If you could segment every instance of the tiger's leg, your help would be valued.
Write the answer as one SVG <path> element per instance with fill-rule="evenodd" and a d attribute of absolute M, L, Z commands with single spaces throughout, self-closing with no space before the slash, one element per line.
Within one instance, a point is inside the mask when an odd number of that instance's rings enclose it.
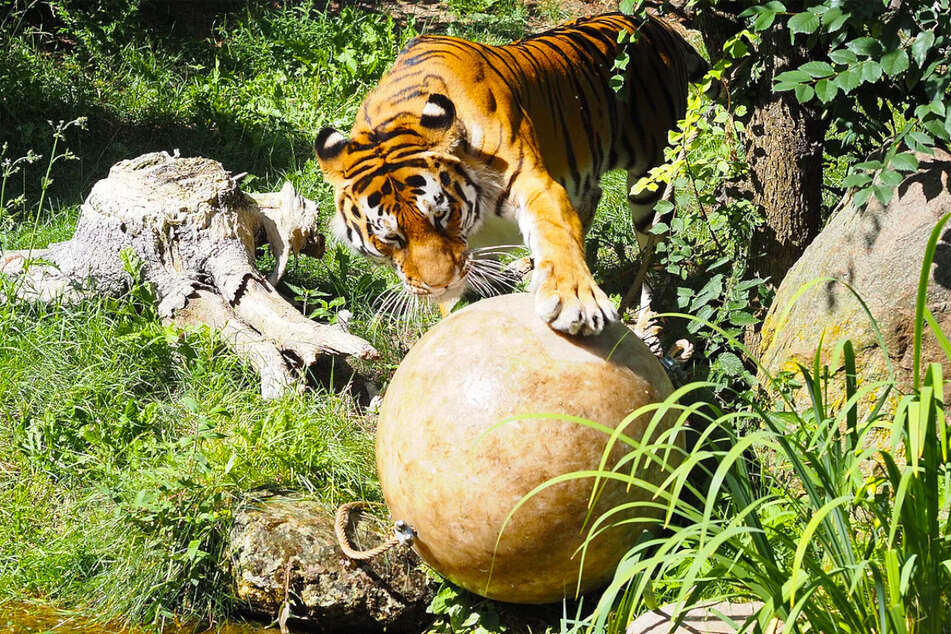
<path fill-rule="evenodd" d="M 583 228 L 583 233 L 586 234 L 590 228 L 603 193 L 599 183 L 595 182 L 593 186 L 587 188 L 575 195 L 571 196 L 572 202 L 581 220 Z"/>
<path fill-rule="evenodd" d="M 632 193 L 633 185 L 645 174 L 632 171 L 627 171 L 626 187 L 628 204 L 637 241 L 642 254 L 656 238 L 648 232 L 655 222 L 654 206 L 663 196 L 664 192 L 661 188 L 651 191 L 646 189 L 636 194 Z"/>
<path fill-rule="evenodd" d="M 636 238 L 638 243 L 640 264 L 632 284 L 622 299 L 619 309 L 622 313 L 632 306 L 638 306 L 638 322 L 647 317 L 645 311 L 650 311 L 651 299 L 651 292 L 646 278 L 659 237 L 649 231 L 656 221 L 654 206 L 663 196 L 664 192 L 659 188 L 654 191 L 645 190 L 636 194 L 631 193 L 635 183 L 641 178 L 642 174 L 632 171 L 627 172 L 627 181 L 628 203 Z"/>
<path fill-rule="evenodd" d="M 570 191 L 569 196 L 581 220 L 583 235 L 587 235 L 593 220 L 603 192 L 602 188 L 597 183 L 582 194 L 572 196 Z M 534 265 L 532 256 L 526 256 L 512 262 L 505 268 L 523 280 L 527 279 L 534 269 Z"/>
<path fill-rule="evenodd" d="M 597 334 L 604 328 L 605 324 L 618 318 L 617 312 L 609 298 L 596 284 L 585 260 L 584 249 L 584 225 L 563 187 L 541 170 L 520 173 L 513 185 L 511 193 L 517 207 L 517 218 L 520 229 L 533 257 L 535 267 L 532 277 L 536 313 L 554 329 L 571 334 Z"/>

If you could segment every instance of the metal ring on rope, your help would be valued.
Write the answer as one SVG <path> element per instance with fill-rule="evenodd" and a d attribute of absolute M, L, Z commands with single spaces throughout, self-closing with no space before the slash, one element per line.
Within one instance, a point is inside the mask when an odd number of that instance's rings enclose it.
<path fill-rule="evenodd" d="M 397 545 L 411 547 L 416 536 L 414 529 L 408 524 L 401 520 L 395 522 L 393 528 L 393 535 L 381 544 L 369 550 L 363 551 L 356 550 L 351 543 L 347 535 L 346 530 L 351 511 L 369 506 L 365 501 L 358 501 L 345 504 L 339 507 L 336 514 L 335 531 L 339 547 L 348 558 L 358 561 L 365 561 L 385 552 Z"/>

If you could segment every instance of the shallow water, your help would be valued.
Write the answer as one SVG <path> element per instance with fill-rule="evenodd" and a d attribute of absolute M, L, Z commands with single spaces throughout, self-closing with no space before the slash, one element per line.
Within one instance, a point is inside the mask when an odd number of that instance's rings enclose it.
<path fill-rule="evenodd" d="M 95 623 L 73 613 L 35 604 L 19 603 L 0 604 L 0 634 L 149 634 L 155 630 L 122 628 L 116 625 Z M 276 628 L 270 629 L 258 625 L 242 623 L 228 623 L 209 631 L 224 634 L 273 634 L 280 631 Z M 206 631 L 200 627 L 168 627 L 163 630 L 163 634 L 195 634 Z"/>

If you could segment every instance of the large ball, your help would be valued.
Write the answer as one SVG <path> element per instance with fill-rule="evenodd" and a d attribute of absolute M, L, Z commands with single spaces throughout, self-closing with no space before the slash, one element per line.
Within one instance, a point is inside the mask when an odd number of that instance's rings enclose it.
<path fill-rule="evenodd" d="M 532 296 L 522 293 L 483 300 L 448 317 L 425 334 L 403 360 L 390 383 L 383 402 L 376 442 L 377 471 L 392 518 L 407 521 L 417 531 L 416 550 L 427 563 L 457 584 L 486 597 L 516 603 L 544 603 L 575 595 L 581 557 L 576 552 L 586 537 L 585 521 L 594 480 L 578 479 L 559 483 L 533 496 L 516 511 L 499 539 L 500 531 L 511 509 L 535 487 L 563 473 L 598 468 L 608 435 L 570 420 L 537 417 L 541 414 L 569 414 L 613 428 L 637 407 L 666 398 L 673 389 L 662 367 L 638 337 L 622 324 L 611 324 L 597 337 L 568 337 L 555 332 L 534 314 Z M 581 592 L 605 585 L 622 555 L 632 546 L 642 527 L 628 523 L 600 534 L 587 549 L 581 581 Z M 593 517 L 624 502 L 650 497 L 644 490 L 611 482 L 599 497 Z M 625 433 L 639 440 L 650 419 L 647 415 L 628 426 Z M 656 468 L 638 473 L 655 482 L 660 474 Z M 619 445 L 611 456 L 611 466 L 625 453 Z M 529 415 L 500 425 L 502 420 Z"/>

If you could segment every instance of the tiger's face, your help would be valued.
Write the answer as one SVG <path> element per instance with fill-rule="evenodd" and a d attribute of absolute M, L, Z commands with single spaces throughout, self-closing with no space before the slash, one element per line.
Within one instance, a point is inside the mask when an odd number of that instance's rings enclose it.
<path fill-rule="evenodd" d="M 444 295 L 458 295 L 464 286 L 468 259 L 468 237 L 477 221 L 478 190 L 469 179 L 459 162 L 448 157 L 430 157 L 416 160 L 424 165 L 399 168 L 367 178 L 343 184 L 336 192 L 336 214 L 332 225 L 337 236 L 358 251 L 374 259 L 391 264 L 408 290 L 413 293 L 439 299 Z"/>
<path fill-rule="evenodd" d="M 406 121 L 396 122 L 389 128 L 360 132 L 350 139 L 327 127 L 318 134 L 315 147 L 325 177 L 335 186 L 336 212 L 332 227 L 339 239 L 370 258 L 393 265 L 408 292 L 442 303 L 450 301 L 463 293 L 470 264 L 468 238 L 478 228 L 480 216 L 480 189 L 462 161 L 451 152 L 452 143 L 446 139 L 453 120 L 452 103 L 440 95 L 433 95 L 413 127 L 407 127 Z"/>

